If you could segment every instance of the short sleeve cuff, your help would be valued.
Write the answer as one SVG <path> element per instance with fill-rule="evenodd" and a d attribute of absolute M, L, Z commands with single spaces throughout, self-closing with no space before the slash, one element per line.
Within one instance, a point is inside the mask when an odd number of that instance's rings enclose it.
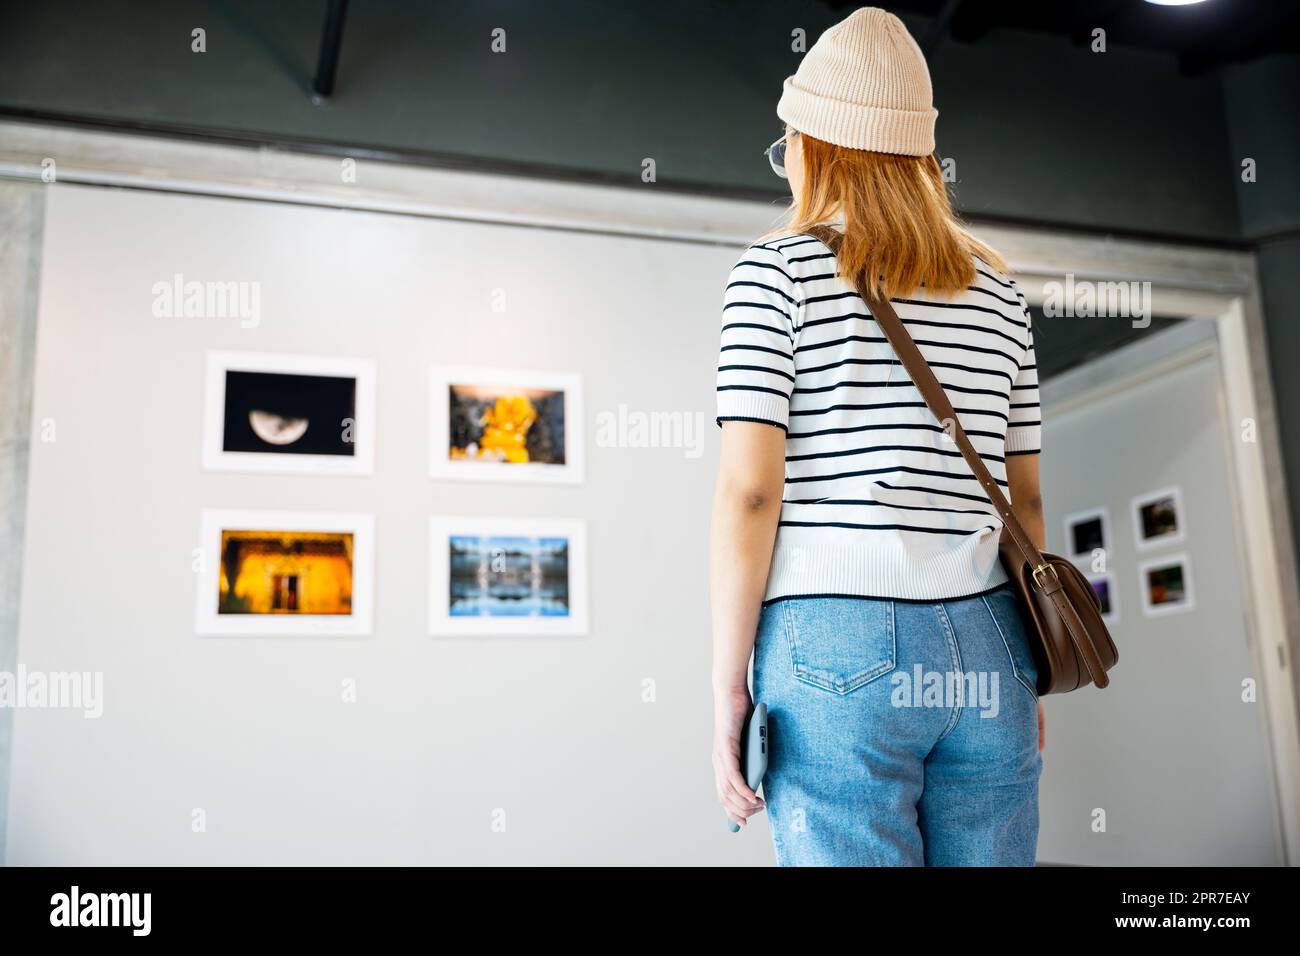
<path fill-rule="evenodd" d="M 788 399 L 770 394 L 741 390 L 718 391 L 717 402 L 717 423 L 728 420 L 751 421 L 770 424 L 788 431 L 788 420 L 789 404 Z"/>
<path fill-rule="evenodd" d="M 1041 424 L 1023 425 L 1017 425 L 1013 423 L 1008 432 L 1005 448 L 1006 454 L 1032 454 L 1041 452 Z"/>

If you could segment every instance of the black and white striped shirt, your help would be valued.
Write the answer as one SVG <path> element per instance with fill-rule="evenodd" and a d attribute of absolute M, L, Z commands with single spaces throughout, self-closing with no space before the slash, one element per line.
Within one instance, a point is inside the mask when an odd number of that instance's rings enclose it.
<path fill-rule="evenodd" d="M 1001 520 L 956 447 L 930 411 L 861 298 L 847 281 L 837 277 L 834 255 L 821 241 L 804 235 L 790 235 L 750 246 L 734 266 L 725 291 L 717 385 L 718 420 L 768 423 L 786 430 L 786 474 L 779 526 L 765 600 L 799 596 L 848 596 L 919 600 L 953 599 L 986 591 L 1007 581 L 997 555 Z M 1039 452 L 1041 427 L 1037 373 L 1029 309 L 1014 282 L 977 258 L 975 283 L 951 300 L 919 292 L 890 301 L 950 397 L 964 429 L 996 480 L 1006 490 L 1006 456 Z"/>

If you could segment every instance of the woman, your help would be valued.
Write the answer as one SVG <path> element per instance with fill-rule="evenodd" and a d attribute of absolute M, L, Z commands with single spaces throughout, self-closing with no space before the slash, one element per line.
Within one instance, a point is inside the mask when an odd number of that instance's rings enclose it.
<path fill-rule="evenodd" d="M 787 133 L 769 150 L 774 169 L 789 179 L 793 201 L 788 227 L 745 250 L 726 288 L 718 378 L 718 418 L 723 436 L 711 538 L 715 715 L 714 763 L 719 800 L 736 823 L 766 808 L 779 864 L 824 865 L 1034 865 L 1043 716 L 1036 695 L 1036 667 L 997 551 L 1002 522 L 945 430 L 929 411 L 858 293 L 871 287 L 890 300 L 955 405 L 961 423 L 997 480 L 1008 489 L 1020 520 L 1037 545 L 1045 544 L 1038 478 L 1040 423 L 1035 357 L 1028 308 L 998 255 L 965 232 L 953 218 L 935 151 L 929 71 L 916 44 L 896 16 L 866 7 L 824 33 L 788 80 L 777 109 Z M 745 676 L 754 653 L 754 697 L 769 707 L 770 749 L 764 801 L 748 788 L 738 768 L 740 730 L 752 706 Z M 834 250 L 809 232 L 829 224 Z"/>

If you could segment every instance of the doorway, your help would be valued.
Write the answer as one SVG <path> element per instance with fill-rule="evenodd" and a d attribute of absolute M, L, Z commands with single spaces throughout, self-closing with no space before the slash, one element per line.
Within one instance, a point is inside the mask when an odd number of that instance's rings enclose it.
<path fill-rule="evenodd" d="M 1044 862 L 1095 865 L 1277 865 L 1286 861 L 1270 760 L 1267 719 L 1261 711 L 1257 668 L 1251 652 L 1242 559 L 1242 537 L 1233 503 L 1232 444 L 1238 437 L 1227 417 L 1215 323 L 1165 320 L 1156 331 L 1102 357 L 1052 377 L 1043 386 L 1044 426 L 1042 468 L 1048 549 L 1072 557 L 1102 595 L 1121 658 L 1109 689 L 1048 698 L 1039 855 Z"/>

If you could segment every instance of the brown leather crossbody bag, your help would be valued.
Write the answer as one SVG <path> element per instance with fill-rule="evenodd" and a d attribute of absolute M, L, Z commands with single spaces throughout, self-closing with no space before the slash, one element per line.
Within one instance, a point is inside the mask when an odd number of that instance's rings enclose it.
<path fill-rule="evenodd" d="M 1102 689 L 1110 684 L 1107 672 L 1118 663 L 1118 650 L 1101 616 L 1100 600 L 1085 576 L 1071 561 L 1054 554 L 1039 551 L 1027 535 L 1008 501 L 968 438 L 942 386 L 889 301 L 864 294 L 867 306 L 931 411 L 953 441 L 1002 518 L 1004 527 L 1000 543 L 1000 558 L 1020 599 L 1022 616 L 1037 667 L 1037 688 L 1039 695 L 1068 692 L 1092 684 Z M 838 233 L 812 232 L 835 251 Z"/>

